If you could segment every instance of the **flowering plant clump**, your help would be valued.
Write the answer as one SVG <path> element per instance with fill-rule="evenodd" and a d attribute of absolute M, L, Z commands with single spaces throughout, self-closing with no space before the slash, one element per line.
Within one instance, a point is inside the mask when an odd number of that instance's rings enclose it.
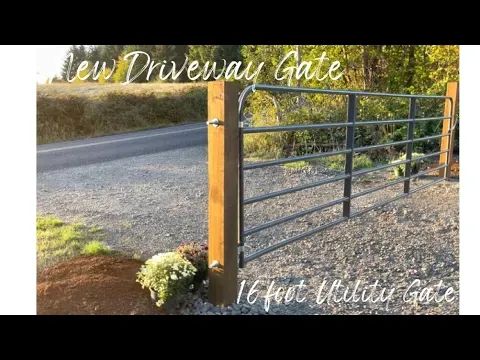
<path fill-rule="evenodd" d="M 156 293 L 157 297 L 156 305 L 160 307 L 169 300 L 185 293 L 190 289 L 193 279 L 196 273 L 196 268 L 186 259 L 176 252 L 167 252 L 158 254 L 149 259 L 141 266 L 140 270 L 137 274 L 137 280 L 142 286 L 142 288 L 147 288 Z"/>
<path fill-rule="evenodd" d="M 197 270 L 195 275 L 194 282 L 197 285 L 207 278 L 208 270 L 208 248 L 206 244 L 200 244 L 196 242 L 190 242 L 181 245 L 175 250 L 180 254 L 194 266 Z"/>

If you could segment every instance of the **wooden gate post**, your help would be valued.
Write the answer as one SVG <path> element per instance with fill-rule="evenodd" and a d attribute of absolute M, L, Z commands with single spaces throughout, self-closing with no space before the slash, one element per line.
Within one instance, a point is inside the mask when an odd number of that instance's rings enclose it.
<path fill-rule="evenodd" d="M 449 133 L 455 121 L 458 99 L 458 82 L 448 82 L 447 85 L 446 96 L 451 97 L 452 101 L 445 99 L 444 116 L 446 117 L 451 115 L 452 119 L 444 119 L 443 121 L 442 134 L 445 135 Z M 447 167 L 439 170 L 439 177 L 450 177 L 451 166 L 452 166 L 455 130 L 452 130 L 450 136 L 441 137 L 441 146 L 440 151 L 444 151 L 448 150 L 448 153 L 444 153 L 440 154 L 439 165 L 447 165 Z"/>
<path fill-rule="evenodd" d="M 228 305 L 235 302 L 237 294 L 238 255 L 237 250 L 239 233 L 238 228 L 238 183 L 239 145 L 238 104 L 239 88 L 238 83 L 221 81 L 208 82 L 208 223 L 208 251 L 209 273 L 209 286 L 208 291 L 209 301 L 215 305 Z"/>

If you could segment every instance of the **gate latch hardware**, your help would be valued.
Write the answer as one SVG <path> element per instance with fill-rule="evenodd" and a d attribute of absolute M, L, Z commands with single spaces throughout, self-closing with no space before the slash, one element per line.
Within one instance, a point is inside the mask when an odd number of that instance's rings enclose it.
<path fill-rule="evenodd" d="M 221 124 L 220 123 L 219 119 L 215 118 L 213 119 L 206 122 L 207 127 L 208 125 L 212 125 L 213 127 L 217 127 Z"/>

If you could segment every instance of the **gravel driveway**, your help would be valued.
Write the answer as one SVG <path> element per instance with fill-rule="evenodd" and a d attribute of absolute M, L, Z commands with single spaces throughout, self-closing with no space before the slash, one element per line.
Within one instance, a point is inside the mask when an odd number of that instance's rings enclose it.
<path fill-rule="evenodd" d="M 304 302 L 272 303 L 268 313 L 305 314 L 348 314 L 371 313 L 406 314 L 458 314 L 459 264 L 459 238 L 458 181 L 439 184 L 398 201 L 278 250 L 250 263 L 240 271 L 239 281 L 245 280 L 245 291 L 258 279 L 258 289 L 264 293 L 273 280 L 275 287 L 298 285 L 303 279 L 307 295 Z M 37 209 L 40 214 L 54 214 L 66 220 L 101 226 L 105 228 L 109 245 L 128 254 L 148 257 L 158 252 L 170 250 L 182 241 L 207 241 L 207 195 L 206 150 L 203 146 L 182 149 L 37 174 Z M 283 215 L 314 206 L 341 196 L 344 186 L 339 182 L 246 206 L 246 228 Z M 281 167 L 253 170 L 246 174 L 246 197 L 264 193 L 313 181 L 334 174 L 318 166 L 308 170 L 288 170 Z M 341 204 L 318 214 L 312 214 L 280 226 L 259 232 L 247 240 L 247 253 L 312 228 L 341 215 Z M 315 299 L 323 282 L 325 293 L 335 279 L 352 288 L 358 283 L 358 290 L 368 289 L 378 280 L 378 288 L 394 289 L 395 293 L 388 302 L 366 302 L 342 301 L 318 304 Z M 451 286 L 454 290 L 454 300 L 437 302 L 404 301 L 402 296 L 416 278 L 420 281 L 419 286 L 435 285 L 442 280 L 439 297 Z M 402 188 L 402 184 L 355 200 L 352 205 L 355 211 L 399 193 Z M 385 173 L 367 177 L 354 183 L 354 192 L 378 185 L 389 174 Z M 266 303 L 259 300 L 252 306 L 245 306 L 245 312 L 261 312 Z M 407 300 L 414 298 L 413 291 L 422 289 L 415 285 L 408 293 Z M 414 183 L 413 188 L 433 180 L 424 178 Z"/>

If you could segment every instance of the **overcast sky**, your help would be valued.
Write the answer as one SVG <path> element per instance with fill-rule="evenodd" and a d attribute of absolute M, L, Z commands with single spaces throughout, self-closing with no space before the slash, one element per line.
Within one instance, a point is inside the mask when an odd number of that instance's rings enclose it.
<path fill-rule="evenodd" d="M 47 79 L 60 74 L 61 69 L 64 58 L 70 45 L 45 45 L 37 47 L 37 57 L 36 61 L 37 65 L 37 83 L 45 83 Z"/>

